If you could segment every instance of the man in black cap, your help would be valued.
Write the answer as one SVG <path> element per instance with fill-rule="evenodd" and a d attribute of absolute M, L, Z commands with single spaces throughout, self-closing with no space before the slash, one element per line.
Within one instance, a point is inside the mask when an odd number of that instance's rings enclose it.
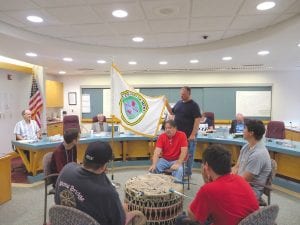
<path fill-rule="evenodd" d="M 107 165 L 112 158 L 112 150 L 108 143 L 100 142 L 95 142 L 90 144 L 89 145 L 84 156 L 83 167 L 75 163 L 69 163 L 63 168 L 57 180 L 56 186 L 55 203 L 58 204 L 76 208 L 88 214 L 98 221 L 102 225 L 125 225 L 125 211 L 120 200 L 117 192 L 106 175 Z"/>

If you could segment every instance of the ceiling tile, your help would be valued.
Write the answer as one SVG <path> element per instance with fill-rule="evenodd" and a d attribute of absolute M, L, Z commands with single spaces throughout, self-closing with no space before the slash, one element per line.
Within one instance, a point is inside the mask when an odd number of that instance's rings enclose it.
<path fill-rule="evenodd" d="M 257 4 L 258 4 L 264 1 L 260 0 L 246 0 L 243 6 L 240 10 L 239 15 L 251 15 L 266 14 L 270 15 L 271 14 L 278 14 L 282 13 L 290 7 L 296 0 L 271 0 L 276 3 L 275 7 L 269 10 L 261 11 L 256 9 Z"/>
<path fill-rule="evenodd" d="M 233 22 L 230 27 L 230 29 L 251 29 L 253 30 L 265 27 L 268 25 L 275 19 L 276 15 L 257 15 L 255 16 L 237 16 Z"/>
<path fill-rule="evenodd" d="M 150 26 L 154 33 L 155 32 L 180 32 L 187 31 L 188 29 L 188 20 L 186 19 L 174 19 L 172 20 L 155 20 L 149 21 Z"/>
<path fill-rule="evenodd" d="M 250 29 L 246 30 L 248 29 L 240 29 L 236 30 L 232 29 L 233 30 L 226 30 L 223 35 L 223 39 L 228 38 L 229 38 L 240 35 L 245 34 L 251 31 Z"/>
<path fill-rule="evenodd" d="M 11 25 L 18 27 L 23 27 L 24 25 L 25 24 L 9 16 L 5 13 L 1 13 L 0 11 L 0 21 L 4 22 Z"/>
<path fill-rule="evenodd" d="M 48 25 L 59 24 L 59 22 L 55 17 L 50 15 L 48 12 L 43 9 L 29 9 L 31 10 L 13 11 L 8 11 L 4 14 L 6 14 L 11 17 L 22 23 L 26 24 L 26 26 L 43 26 Z M 42 23 L 33 23 L 27 20 L 26 17 L 30 15 L 34 15 L 42 17 L 44 20 L 44 22 Z"/>
<path fill-rule="evenodd" d="M 146 15 L 147 19 L 164 19 L 185 18 L 189 18 L 190 2 L 189 0 L 169 0 L 161 1 L 157 0 L 153 0 L 151 1 L 142 1 L 141 3 Z"/>
<path fill-rule="evenodd" d="M 47 26 L 31 27 L 27 27 L 26 29 L 32 32 L 49 36 L 56 37 L 63 37 L 74 36 L 79 34 L 80 30 L 77 30 L 72 27 L 68 25 L 62 25 L 60 26 Z"/>
<path fill-rule="evenodd" d="M 200 18 L 192 18 L 191 21 L 191 31 L 216 31 L 225 30 L 230 24 L 232 20 L 232 17 L 202 17 Z"/>
<path fill-rule="evenodd" d="M 185 46 L 187 45 L 188 35 L 187 33 L 162 33 L 156 35 L 157 40 L 159 40 L 159 46 L 162 47 L 168 47 L 181 46 Z"/>
<path fill-rule="evenodd" d="M 145 18 L 144 14 L 138 2 L 131 2 L 127 3 L 119 2 L 121 3 L 102 4 L 98 4 L 92 5 L 93 8 L 97 13 L 103 20 L 112 22 L 129 21 L 140 20 Z M 128 12 L 128 16 L 125 18 L 116 18 L 112 16 L 112 12 L 117 9 L 120 9 L 125 10 Z"/>
<path fill-rule="evenodd" d="M 77 35 L 80 36 L 92 36 L 103 35 L 107 36 L 109 35 L 113 35 L 115 34 L 109 25 L 105 24 L 86 24 L 82 25 L 71 25 L 71 27 L 77 31 Z"/>
<path fill-rule="evenodd" d="M 20 10 L 35 9 L 39 7 L 31 1 L 29 0 L 8 0 L 10 1 L 4 0 L 0 0 L 0 13 L 1 11 L 14 10 Z"/>
<path fill-rule="evenodd" d="M 122 34 L 127 34 L 138 35 L 144 33 L 150 33 L 150 29 L 148 25 L 145 21 L 135 21 L 137 22 L 132 21 L 132 22 L 113 23 L 110 23 L 109 26 L 113 29 L 115 33 Z"/>
<path fill-rule="evenodd" d="M 32 2 L 36 3 L 38 6 L 43 7 L 58 7 L 69 6 L 82 5 L 86 3 L 85 0 L 32 0 Z"/>
<path fill-rule="evenodd" d="M 290 6 L 285 12 L 286 13 L 299 13 L 300 11 L 300 1 L 298 1 L 300 0 L 296 1 L 291 5 Z"/>
<path fill-rule="evenodd" d="M 205 31 L 201 32 L 193 32 L 189 34 L 188 43 L 189 45 L 194 44 L 198 44 L 207 43 L 209 42 L 218 40 L 222 38 L 224 31 Z M 206 35 L 208 36 L 207 39 L 204 39 L 203 36 Z"/>
<path fill-rule="evenodd" d="M 92 23 L 96 23 L 101 22 L 99 16 L 95 13 L 91 7 L 87 6 L 76 6 L 74 7 L 70 7 L 52 8 L 48 8 L 47 10 L 49 14 L 56 17 L 59 22 L 66 24 L 79 24 Z"/>
<path fill-rule="evenodd" d="M 215 16 L 219 17 L 224 16 L 224 17 L 228 16 L 228 17 L 236 15 L 240 7 L 244 0 L 228 0 L 224 1 L 216 0 L 196 0 L 198 1 L 193 1 L 192 10 L 192 17 L 199 17 L 208 16 L 212 17 Z"/>

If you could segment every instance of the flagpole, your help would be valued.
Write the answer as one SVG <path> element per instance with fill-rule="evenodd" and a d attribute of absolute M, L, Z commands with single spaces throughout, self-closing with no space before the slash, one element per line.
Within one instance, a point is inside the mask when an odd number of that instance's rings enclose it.
<path fill-rule="evenodd" d="M 111 146 L 113 151 L 112 155 L 111 170 L 111 179 L 113 182 L 114 178 L 114 157 L 115 159 L 114 154 L 114 115 L 112 115 L 112 125 L 111 140 Z"/>
<path fill-rule="evenodd" d="M 111 179 L 113 182 L 114 178 L 114 157 L 115 159 L 114 152 L 114 115 L 112 115 L 112 126 L 111 141 L 111 145 L 113 152 L 112 156 L 111 169 Z M 114 89 L 112 79 L 112 75 L 111 78 L 111 113 L 113 113 L 113 106 L 114 98 L 113 91 Z M 112 73 L 112 67 L 114 63 L 114 59 L 112 57 L 111 71 L 111 75 Z"/>

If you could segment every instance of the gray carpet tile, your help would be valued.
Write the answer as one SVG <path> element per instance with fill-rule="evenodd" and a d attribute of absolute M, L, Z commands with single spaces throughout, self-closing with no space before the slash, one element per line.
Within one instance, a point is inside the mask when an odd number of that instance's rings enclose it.
<path fill-rule="evenodd" d="M 41 184 L 33 187 L 13 187 L 12 191 L 13 193 L 12 200 L 4 204 L 0 205 L 0 225 L 43 225 L 43 215 L 44 193 L 44 185 Z M 272 203 L 279 205 L 280 209 L 277 221 L 278 225 L 300 225 L 300 215 L 299 211 L 300 207 L 300 199 L 279 191 L 274 190 L 272 196 Z M 124 197 L 124 183 L 130 178 L 139 175 L 147 174 L 147 167 L 143 168 L 136 168 L 124 169 L 120 168 L 114 169 L 114 182 L 122 184 L 118 191 L 121 200 L 123 201 Z M 199 188 L 203 183 L 203 181 L 199 171 L 194 171 L 191 182 L 198 185 L 191 185 L 191 190 L 185 190 L 185 194 L 192 197 L 194 196 Z M 48 208 L 54 204 L 53 196 L 48 196 Z M 186 209 L 191 200 L 185 197 L 184 202 L 184 209 Z M 111 171 L 107 176 L 111 177 Z"/>

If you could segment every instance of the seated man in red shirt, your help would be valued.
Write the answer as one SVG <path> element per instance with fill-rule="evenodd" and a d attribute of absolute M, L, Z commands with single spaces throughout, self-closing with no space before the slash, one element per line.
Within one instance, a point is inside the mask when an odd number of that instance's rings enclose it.
<path fill-rule="evenodd" d="M 222 145 L 211 145 L 203 152 L 203 161 L 202 172 L 205 183 L 199 190 L 188 208 L 188 215 L 189 219 L 197 221 L 200 224 L 225 225 L 237 225 L 240 221 L 251 213 L 259 209 L 259 205 L 254 192 L 248 182 L 240 176 L 231 173 L 231 155 Z M 178 219 L 176 225 L 186 224 L 183 221 L 187 219 L 181 216 Z"/>
<path fill-rule="evenodd" d="M 153 159 L 152 164 L 149 169 L 150 172 L 163 173 L 166 169 L 170 169 L 173 171 L 171 175 L 175 177 L 175 181 L 182 182 L 183 170 L 182 164 L 187 155 L 187 148 L 188 144 L 187 139 L 185 133 L 177 130 L 175 122 L 173 120 L 169 120 L 165 122 L 165 133 L 161 134 L 158 139 L 156 143 L 156 147 L 154 151 Z"/>
<path fill-rule="evenodd" d="M 77 147 L 76 147 L 78 140 L 79 134 L 78 129 L 74 128 L 69 128 L 71 129 L 67 129 L 64 133 L 64 141 L 60 145 L 56 147 L 55 151 L 53 153 L 51 161 L 51 173 L 59 173 L 66 164 L 72 162 L 77 162 Z"/>

